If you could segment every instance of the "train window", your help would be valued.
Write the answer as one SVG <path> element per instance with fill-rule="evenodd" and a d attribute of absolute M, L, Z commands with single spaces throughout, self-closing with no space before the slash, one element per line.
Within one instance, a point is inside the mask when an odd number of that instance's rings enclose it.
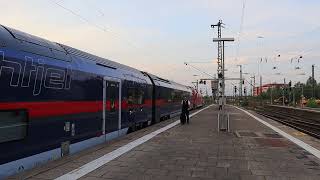
<path fill-rule="evenodd" d="M 128 96 L 128 104 L 143 104 L 144 102 L 144 91 L 140 89 L 132 88 L 128 88 L 127 94 Z"/>
<path fill-rule="evenodd" d="M 0 124 L 0 143 L 23 139 L 26 137 L 27 131 L 27 112 L 23 110 L 15 110 L 13 111 L 0 111 L 0 115 L 1 119 Z"/>
<path fill-rule="evenodd" d="M 168 102 L 171 102 L 172 100 L 171 93 L 171 89 L 169 89 L 167 88 L 165 92 L 165 100 L 166 98 Z"/>
<path fill-rule="evenodd" d="M 181 92 L 176 90 L 172 91 L 172 97 L 173 101 L 178 102 L 182 100 Z"/>
<path fill-rule="evenodd" d="M 133 88 L 128 88 L 127 94 L 128 100 L 128 104 L 135 104 L 135 89 Z"/>
<path fill-rule="evenodd" d="M 144 104 L 144 91 L 140 90 L 137 91 L 137 97 L 136 95 L 137 100 L 137 104 Z"/>

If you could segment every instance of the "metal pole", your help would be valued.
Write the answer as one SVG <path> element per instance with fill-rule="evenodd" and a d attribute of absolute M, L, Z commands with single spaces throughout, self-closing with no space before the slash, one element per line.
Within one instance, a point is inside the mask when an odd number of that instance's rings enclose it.
<path fill-rule="evenodd" d="M 272 106 L 273 102 L 273 87 L 272 85 L 270 90 L 271 92 L 271 99 L 270 103 Z"/>
<path fill-rule="evenodd" d="M 242 97 L 242 80 L 243 82 L 242 77 L 242 65 L 238 65 L 240 66 L 240 78 L 239 91 L 239 95 L 241 99 Z"/>
<path fill-rule="evenodd" d="M 260 90 L 260 96 L 262 93 L 262 75 L 260 75 L 260 87 L 259 92 Z"/>
<path fill-rule="evenodd" d="M 285 88 L 285 84 L 286 82 L 284 77 L 283 91 L 283 107 L 285 104 L 285 93 L 284 92 Z"/>
<path fill-rule="evenodd" d="M 256 82 L 255 78 L 255 74 L 254 76 L 254 90 L 255 88 Z"/>
<path fill-rule="evenodd" d="M 225 59 L 224 54 L 224 41 L 222 41 L 222 75 L 223 75 L 222 79 L 222 83 L 223 87 L 222 86 L 223 96 L 223 107 L 225 104 L 225 64 L 224 59 L 225 61 L 224 57 Z"/>
<path fill-rule="evenodd" d="M 290 106 L 291 98 L 291 93 L 292 95 L 290 87 L 288 85 L 288 106 Z"/>
<path fill-rule="evenodd" d="M 218 84 L 219 82 L 218 89 L 220 94 L 219 99 L 221 96 L 222 104 L 222 116 L 223 128 L 220 127 L 219 129 L 224 130 L 222 129 L 226 130 L 228 128 L 225 123 L 225 117 L 226 117 L 224 105 L 225 105 L 225 79 L 224 74 L 225 69 L 224 56 L 224 41 L 234 41 L 234 38 L 221 38 L 221 34 L 222 20 L 218 20 L 220 21 L 215 25 L 211 25 L 212 28 L 217 27 L 218 31 L 218 38 L 213 38 L 213 42 L 218 42 L 218 66 L 217 70 L 218 76 Z M 218 122 L 219 122 L 221 117 L 219 112 L 218 117 Z"/>
<path fill-rule="evenodd" d="M 295 89 L 294 85 L 292 89 L 293 91 L 293 105 L 295 108 Z"/>
<path fill-rule="evenodd" d="M 253 96 L 253 92 L 252 79 L 250 79 L 251 89 L 251 96 Z"/>
<path fill-rule="evenodd" d="M 315 98 L 315 85 L 314 72 L 314 65 L 312 65 L 312 98 Z"/>
<path fill-rule="evenodd" d="M 260 89 L 259 87 L 260 99 L 259 97 L 260 101 L 260 105 L 262 105 L 262 95 L 261 97 L 262 93 L 262 75 L 260 75 Z"/>
<path fill-rule="evenodd" d="M 236 100 L 235 95 L 235 89 L 234 88 L 235 86 L 232 87 L 233 97 L 233 104 L 235 105 Z"/>
<path fill-rule="evenodd" d="M 198 94 L 198 79 L 196 83 L 197 92 Z"/>

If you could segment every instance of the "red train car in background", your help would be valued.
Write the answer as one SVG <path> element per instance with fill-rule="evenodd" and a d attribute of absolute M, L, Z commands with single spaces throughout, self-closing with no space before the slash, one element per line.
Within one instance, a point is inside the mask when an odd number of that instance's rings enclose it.
<path fill-rule="evenodd" d="M 199 91 L 198 93 L 198 90 L 191 87 L 192 91 L 191 102 L 190 100 L 191 106 L 191 108 L 194 109 L 201 107 L 204 105 L 204 100 L 202 95 Z"/>

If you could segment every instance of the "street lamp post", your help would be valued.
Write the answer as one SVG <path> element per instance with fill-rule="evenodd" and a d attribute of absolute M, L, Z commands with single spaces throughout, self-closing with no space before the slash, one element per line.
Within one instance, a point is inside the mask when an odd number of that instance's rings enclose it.
<path fill-rule="evenodd" d="M 253 78 L 252 92 L 252 96 L 254 96 L 254 91 L 256 82 L 255 84 L 255 75 L 251 76 L 253 77 L 249 77 L 252 79 Z M 251 79 L 251 81 L 252 81 L 252 80 Z"/>
<path fill-rule="evenodd" d="M 242 76 L 242 65 L 236 65 L 240 67 L 240 78 L 239 91 L 239 97 L 242 98 L 242 81 L 243 83 Z"/>
<path fill-rule="evenodd" d="M 260 65 L 261 61 L 260 63 L 258 59 L 258 77 L 260 77 L 260 82 L 259 91 L 259 95 L 261 96 L 262 93 L 262 76 L 260 70 Z M 257 39 L 261 39 L 261 40 L 265 38 L 262 36 L 257 36 Z M 260 98 L 260 103 L 262 103 L 262 101 L 261 97 Z M 261 58 L 262 60 L 262 57 Z"/>

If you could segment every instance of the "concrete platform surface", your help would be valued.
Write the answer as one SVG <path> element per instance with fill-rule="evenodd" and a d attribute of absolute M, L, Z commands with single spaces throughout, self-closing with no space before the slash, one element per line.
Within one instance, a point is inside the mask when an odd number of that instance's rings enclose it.
<path fill-rule="evenodd" d="M 230 132 L 217 132 L 217 117 L 218 111 L 216 106 L 213 106 L 192 117 L 190 124 L 182 125 L 179 124 L 157 135 L 148 141 L 136 147 L 124 154 L 81 177 L 80 179 L 89 180 L 123 179 L 134 180 L 190 180 L 196 179 L 203 180 L 212 179 L 235 180 L 320 180 L 320 160 L 308 152 L 236 108 L 228 106 L 227 110 L 230 114 Z M 57 178 L 94 160 L 124 145 L 171 123 L 176 120 L 169 120 L 156 125 L 131 134 L 107 144 L 104 144 L 65 158 L 49 163 L 46 165 L 9 178 L 10 179 L 31 179 L 40 180 Z"/>

